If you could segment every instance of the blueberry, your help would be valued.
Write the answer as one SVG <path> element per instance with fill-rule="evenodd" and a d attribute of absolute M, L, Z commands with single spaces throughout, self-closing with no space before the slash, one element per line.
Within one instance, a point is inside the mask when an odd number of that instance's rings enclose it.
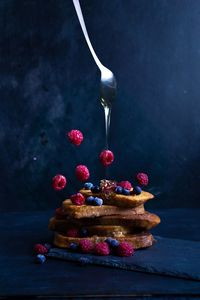
<path fill-rule="evenodd" d="M 48 251 L 52 248 L 52 245 L 48 243 L 45 243 L 44 246 Z"/>
<path fill-rule="evenodd" d="M 99 193 L 101 190 L 102 189 L 98 186 L 93 186 L 91 189 L 92 193 Z"/>
<path fill-rule="evenodd" d="M 112 239 L 111 243 L 110 241 L 110 246 L 114 248 L 119 246 L 119 241 L 115 239 Z"/>
<path fill-rule="evenodd" d="M 84 184 L 84 188 L 90 190 L 91 190 L 91 188 L 95 185 L 91 184 L 93 183 L 87 182 Z"/>
<path fill-rule="evenodd" d="M 141 194 L 142 190 L 139 186 L 135 186 L 133 190 L 136 195 L 137 195 Z"/>
<path fill-rule="evenodd" d="M 78 244 L 76 243 L 71 243 L 69 247 L 70 250 L 72 251 L 76 251 L 78 248 Z"/>
<path fill-rule="evenodd" d="M 95 198 L 93 196 L 89 196 L 88 198 L 87 196 L 86 203 L 86 204 L 91 205 L 93 205 L 94 201 Z"/>
<path fill-rule="evenodd" d="M 102 206 L 103 204 L 103 200 L 101 198 L 95 197 L 94 200 L 94 205 L 98 206 Z"/>
<path fill-rule="evenodd" d="M 40 254 L 39 253 L 36 257 L 36 262 L 40 264 L 42 264 L 46 261 L 46 257 L 44 255 Z"/>
<path fill-rule="evenodd" d="M 84 237 L 88 236 L 88 230 L 85 228 L 81 228 L 79 233 L 80 235 L 80 237 Z"/>
<path fill-rule="evenodd" d="M 119 240 L 118 242 L 117 240 L 110 237 L 106 239 L 105 242 L 106 242 L 110 245 L 108 246 L 114 247 L 112 248 L 118 247 L 119 244 Z"/>
<path fill-rule="evenodd" d="M 125 195 L 130 195 L 130 190 L 123 188 L 122 193 Z"/>
<path fill-rule="evenodd" d="M 119 186 L 117 186 L 115 190 L 115 191 L 117 194 L 121 194 L 123 190 L 123 188 Z"/>

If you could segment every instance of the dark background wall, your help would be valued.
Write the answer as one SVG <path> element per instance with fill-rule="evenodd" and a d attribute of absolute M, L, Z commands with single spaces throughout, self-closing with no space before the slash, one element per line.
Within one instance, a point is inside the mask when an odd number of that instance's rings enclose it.
<path fill-rule="evenodd" d="M 71 0 L 0 0 L 0 178 L 1 210 L 46 209 L 56 207 L 67 195 L 76 191 L 80 186 L 74 175 L 74 169 L 77 163 L 87 164 L 91 172 L 91 180 L 94 182 L 103 177 L 104 172 L 97 159 L 99 153 L 104 146 L 104 116 L 99 101 L 99 72 L 87 48 Z M 115 73 L 118 83 L 118 96 L 113 109 L 111 124 L 111 149 L 115 152 L 116 161 L 110 168 L 110 177 L 120 180 L 124 179 L 133 180 L 134 174 L 141 170 L 147 172 L 150 177 L 149 191 L 156 195 L 157 199 L 149 203 L 149 207 L 199 207 L 200 157 L 200 0 L 82 0 L 81 3 L 89 33 L 96 51 L 103 63 Z M 65 133 L 72 128 L 79 128 L 85 133 L 84 144 L 78 149 L 69 144 L 65 137 Z M 51 189 L 51 178 L 57 173 L 64 173 L 70 182 L 65 190 L 58 194 Z"/>

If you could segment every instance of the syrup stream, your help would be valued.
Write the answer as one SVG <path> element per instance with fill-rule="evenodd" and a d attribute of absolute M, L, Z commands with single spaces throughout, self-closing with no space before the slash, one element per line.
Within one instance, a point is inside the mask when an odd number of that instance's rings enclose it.
<path fill-rule="evenodd" d="M 100 70 L 101 71 L 106 68 L 101 64 L 101 63 L 97 56 L 91 43 L 89 37 L 85 24 L 79 0 L 73 0 L 73 2 L 79 21 L 85 38 L 90 51 L 92 55 L 95 62 Z M 105 121 L 105 149 L 108 149 L 109 147 L 109 141 L 110 123 L 111 110 L 111 106 L 110 102 L 109 105 L 102 97 L 101 99 L 101 103 L 104 109 Z"/>

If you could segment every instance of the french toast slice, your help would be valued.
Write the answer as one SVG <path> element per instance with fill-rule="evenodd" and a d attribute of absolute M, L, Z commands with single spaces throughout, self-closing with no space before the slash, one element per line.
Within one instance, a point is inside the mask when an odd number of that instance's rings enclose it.
<path fill-rule="evenodd" d="M 144 248 L 152 246 L 153 242 L 155 241 L 153 237 L 150 233 L 146 232 L 142 232 L 144 233 L 132 234 L 134 235 L 129 235 L 122 237 L 118 237 L 118 241 L 120 242 L 125 241 L 131 244 L 134 248 L 135 249 Z M 56 232 L 54 236 L 54 245 L 61 248 L 67 248 L 69 247 L 71 243 L 79 243 L 82 238 L 67 237 L 67 236 L 61 234 Z M 90 240 L 95 244 L 99 242 L 104 241 L 106 240 L 108 236 L 98 236 L 97 235 L 87 238 Z"/>
<path fill-rule="evenodd" d="M 135 214 L 143 214 L 144 212 L 144 207 L 143 205 L 130 209 L 119 207 L 112 205 L 93 206 L 89 205 L 82 205 L 80 206 L 72 204 L 70 200 L 68 199 L 62 202 L 62 210 L 63 214 L 65 214 L 70 217 L 77 218 L 90 218 L 102 216 L 111 215 L 117 215 L 115 214 L 126 215 L 128 212 L 130 215 Z"/>
<path fill-rule="evenodd" d="M 160 219 L 157 215 L 147 212 L 143 213 L 145 214 L 137 214 L 129 215 L 131 214 L 123 215 L 118 215 L 104 216 L 92 218 L 79 218 L 81 219 L 69 218 L 63 219 L 62 226 L 66 226 L 66 228 L 74 226 L 80 227 L 93 226 L 101 225 L 118 226 L 125 226 L 135 228 L 135 230 L 148 230 L 154 227 L 160 223 Z M 54 224 L 62 224 L 57 222 L 61 221 L 58 219 L 53 218 L 54 220 Z"/>
<path fill-rule="evenodd" d="M 104 204 L 108 205 L 112 205 L 120 207 L 129 208 L 134 208 L 142 205 L 149 200 L 154 198 L 154 197 L 151 193 L 144 191 L 142 191 L 142 193 L 138 195 L 133 194 L 129 195 L 127 195 L 117 194 L 113 192 L 109 196 L 104 193 L 92 193 L 91 190 L 81 189 L 79 192 L 83 194 L 86 197 L 92 196 L 96 197 L 100 197 L 104 200 Z"/>
<path fill-rule="evenodd" d="M 93 226 L 83 226 L 85 227 L 83 228 L 87 230 L 88 234 L 87 236 L 94 236 L 92 235 L 105 236 L 116 237 L 123 236 L 126 234 L 134 233 L 134 229 L 130 227 L 121 226 L 115 225 L 95 225 Z M 60 232 L 65 234 L 66 233 L 68 229 L 73 228 L 73 225 L 68 222 L 65 220 L 58 220 L 55 218 L 51 218 L 48 226 L 49 230 Z M 84 227 L 81 226 L 77 226 L 76 224 L 75 228 L 80 229 Z"/>

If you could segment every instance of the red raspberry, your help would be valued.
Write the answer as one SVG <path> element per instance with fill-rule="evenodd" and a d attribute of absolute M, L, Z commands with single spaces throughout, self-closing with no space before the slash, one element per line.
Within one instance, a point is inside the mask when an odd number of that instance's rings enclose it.
<path fill-rule="evenodd" d="M 44 254 L 48 253 L 48 249 L 46 247 L 41 244 L 36 244 L 34 247 L 34 252 L 37 254 Z"/>
<path fill-rule="evenodd" d="M 100 160 L 100 161 L 104 167 L 106 167 L 110 165 L 114 160 L 114 155 L 112 151 L 108 150 L 103 150 L 100 154 L 99 158 Z"/>
<path fill-rule="evenodd" d="M 75 173 L 78 180 L 82 182 L 82 181 L 86 181 L 90 176 L 90 174 L 88 168 L 84 165 L 78 165 L 76 168 Z"/>
<path fill-rule="evenodd" d="M 108 243 L 104 242 L 100 242 L 96 244 L 95 247 L 94 252 L 95 250 L 95 254 L 103 256 L 106 256 L 110 254 L 110 249 Z"/>
<path fill-rule="evenodd" d="M 71 143 L 77 146 L 78 146 L 82 143 L 83 139 L 83 135 L 81 131 L 77 130 L 71 130 L 71 131 L 67 133 L 68 138 Z"/>
<path fill-rule="evenodd" d="M 64 189 L 67 183 L 67 181 L 65 177 L 65 176 L 58 174 L 59 175 L 54 176 L 52 180 L 52 185 L 54 189 L 58 191 L 59 190 L 60 190 Z"/>
<path fill-rule="evenodd" d="M 57 208 L 55 211 L 55 215 L 56 219 L 63 219 L 64 217 L 64 215 L 61 207 Z"/>
<path fill-rule="evenodd" d="M 128 181 L 122 181 L 118 183 L 117 182 L 117 186 L 119 186 L 126 189 L 131 190 L 132 188 L 132 186 L 130 182 Z"/>
<path fill-rule="evenodd" d="M 126 242 L 121 242 L 117 248 L 117 255 L 120 256 L 126 256 L 124 257 L 132 256 L 134 252 L 133 246 Z"/>
<path fill-rule="evenodd" d="M 66 233 L 67 236 L 70 237 L 79 237 L 79 230 L 75 228 L 70 228 L 72 229 L 68 229 Z"/>
<path fill-rule="evenodd" d="M 71 196 L 70 198 L 73 204 L 81 206 L 82 205 L 85 203 L 85 199 L 84 195 L 80 194 L 82 193 L 79 193 L 75 194 L 71 195 Z"/>
<path fill-rule="evenodd" d="M 84 239 L 80 240 L 79 244 L 79 248 L 81 252 L 86 253 L 91 253 L 93 251 L 94 247 L 93 242 L 91 240 L 87 239 Z"/>
<path fill-rule="evenodd" d="M 149 181 L 148 176 L 147 174 L 143 173 L 138 173 L 136 176 L 136 178 L 139 184 L 145 186 L 147 186 Z"/>

